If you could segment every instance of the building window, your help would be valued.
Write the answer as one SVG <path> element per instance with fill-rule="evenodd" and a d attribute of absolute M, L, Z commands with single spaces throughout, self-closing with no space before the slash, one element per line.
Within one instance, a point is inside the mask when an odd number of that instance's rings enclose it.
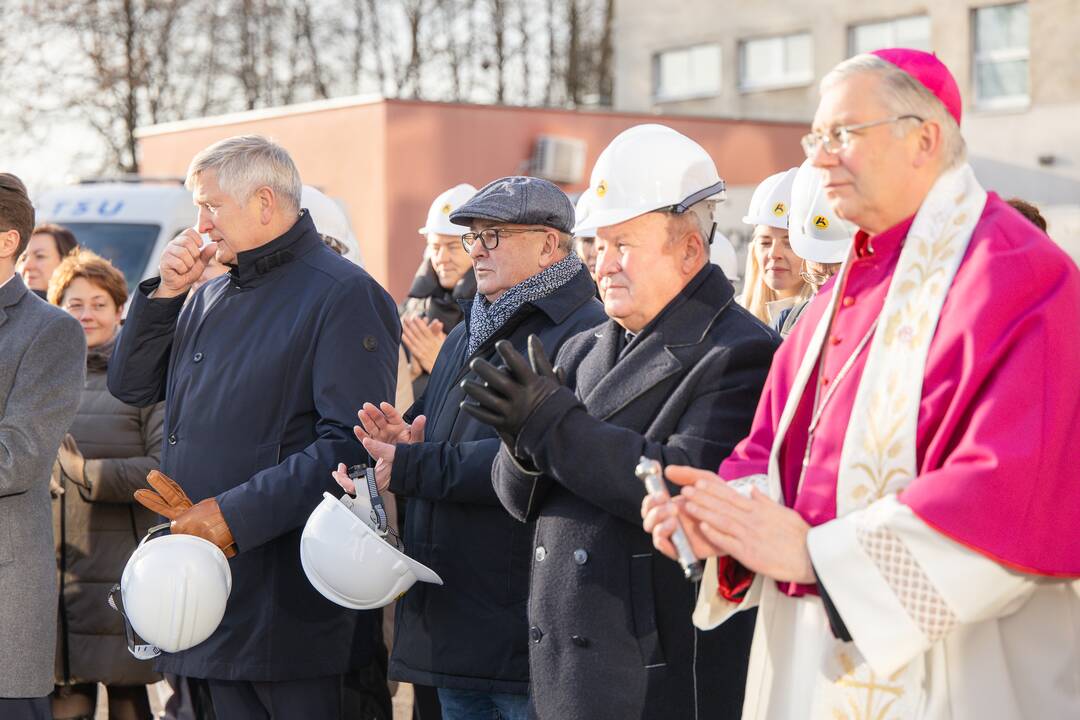
<path fill-rule="evenodd" d="M 745 91 L 772 89 L 804 85 L 811 83 L 814 77 L 811 36 L 808 32 L 784 36 L 746 40 L 740 44 L 740 88 Z"/>
<path fill-rule="evenodd" d="M 974 9 L 973 14 L 974 43 L 973 70 L 975 102 L 979 108 L 992 108 L 1025 107 L 1029 101 L 1029 20 L 1027 2 Z"/>
<path fill-rule="evenodd" d="M 851 27 L 849 34 L 849 52 L 851 56 L 884 48 L 895 48 L 899 47 L 916 49 L 929 52 L 931 48 L 931 31 L 930 18 L 924 15 L 892 19 L 887 21 L 858 24 Z"/>
<path fill-rule="evenodd" d="M 704 44 L 685 48 L 675 49 L 657 53 L 654 57 L 654 96 L 656 100 L 665 101 L 719 95 L 721 84 L 721 50 L 719 44 Z"/>

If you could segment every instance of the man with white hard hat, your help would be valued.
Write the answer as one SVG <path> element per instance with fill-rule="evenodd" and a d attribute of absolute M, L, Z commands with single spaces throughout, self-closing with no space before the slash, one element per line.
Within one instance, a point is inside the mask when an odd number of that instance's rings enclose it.
<path fill-rule="evenodd" d="M 423 394 L 436 358 L 448 334 L 464 317 L 458 302 L 471 299 L 477 290 L 470 255 L 464 251 L 460 238 L 469 228 L 452 222 L 449 215 L 476 194 L 476 188 L 469 184 L 459 184 L 437 195 L 431 205 L 425 223 L 418 231 L 426 243 L 424 256 L 402 308 L 403 344 L 409 355 L 413 397 L 418 398 Z"/>
<path fill-rule="evenodd" d="M 850 58 L 825 76 L 811 133 L 802 140 L 809 160 L 825 175 L 824 192 L 836 214 L 859 228 L 837 280 L 814 300 L 778 354 L 750 434 L 716 473 L 669 467 L 668 479 L 694 491 L 683 507 L 652 496 L 642 508 L 658 549 L 676 554 L 667 537 L 680 526 L 697 553 L 709 556 L 694 621 L 702 628 L 722 626 L 751 606 L 759 609 L 743 714 L 744 718 L 1080 718 L 1080 583 L 1080 484 L 1075 480 L 1080 451 L 1071 431 L 1080 419 L 1080 339 L 1080 271 L 1060 248 L 999 197 L 982 189 L 965 158 L 959 89 L 949 70 L 930 52 L 888 48 Z"/>
<path fill-rule="evenodd" d="M 797 169 L 793 168 L 767 177 L 754 191 L 746 216 L 741 221 L 753 227 L 753 235 L 747 255 L 743 289 L 739 302 L 758 318 L 775 328 L 780 312 L 792 307 L 806 296 L 807 289 L 801 276 L 802 264 L 789 245 L 788 225 L 792 186 Z"/>
<path fill-rule="evenodd" d="M 792 187 L 789 214 L 789 243 L 795 254 L 803 260 L 802 278 L 816 295 L 834 277 L 847 256 L 856 228 L 833 211 L 824 192 L 824 174 L 807 160 L 797 170 Z M 779 313 L 775 327 L 785 339 L 813 298 L 808 298 Z"/>
<path fill-rule="evenodd" d="M 748 428 L 778 338 L 733 301 L 734 289 L 720 268 L 709 262 L 709 240 L 714 231 L 713 205 L 724 196 L 724 184 L 707 152 L 690 138 L 662 125 L 642 125 L 618 135 L 597 159 L 587 192 L 591 208 L 574 233 L 596 231 L 597 272 L 609 322 L 571 338 L 555 357 L 560 369 L 554 372 L 541 346 L 530 343 L 528 362 L 511 347 L 499 346 L 504 368 L 478 360 L 471 365 L 484 383 L 465 383 L 472 401 L 462 407 L 496 428 L 504 441 L 492 471 L 496 491 L 507 511 L 523 522 L 536 520 L 529 602 L 531 693 L 536 716 L 548 718 L 731 718 L 740 708 L 751 617 L 714 634 L 694 629 L 690 613 L 697 588 L 681 567 L 656 553 L 640 525 L 639 508 L 647 490 L 634 472 L 642 458 L 714 469 Z"/>
<path fill-rule="evenodd" d="M 574 243 L 574 250 L 582 260 L 594 281 L 597 282 L 596 266 L 595 229 L 584 229 L 575 233 L 573 237 Z M 577 224 L 581 226 L 588 213 L 588 193 L 583 193 L 579 198 L 575 207 L 575 215 Z"/>

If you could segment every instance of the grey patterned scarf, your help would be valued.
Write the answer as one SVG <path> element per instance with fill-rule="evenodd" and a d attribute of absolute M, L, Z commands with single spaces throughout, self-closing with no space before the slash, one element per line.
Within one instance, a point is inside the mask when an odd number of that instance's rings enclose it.
<path fill-rule="evenodd" d="M 583 267 L 582 263 L 575 253 L 570 253 L 567 257 L 509 289 L 493 303 L 490 303 L 478 292 L 471 307 L 467 355 L 470 356 L 508 320 L 521 306 L 552 294 L 571 280 Z"/>

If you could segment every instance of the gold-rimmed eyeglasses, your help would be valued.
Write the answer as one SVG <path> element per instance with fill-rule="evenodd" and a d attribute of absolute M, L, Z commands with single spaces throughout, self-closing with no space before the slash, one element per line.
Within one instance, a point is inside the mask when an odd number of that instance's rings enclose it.
<path fill-rule="evenodd" d="M 866 129 L 886 124 L 912 119 L 922 122 L 924 118 L 911 114 L 905 114 L 868 122 L 835 127 L 823 132 L 811 132 L 802 137 L 800 142 L 807 157 L 812 158 L 821 147 L 827 154 L 834 155 L 849 147 L 852 135 Z"/>

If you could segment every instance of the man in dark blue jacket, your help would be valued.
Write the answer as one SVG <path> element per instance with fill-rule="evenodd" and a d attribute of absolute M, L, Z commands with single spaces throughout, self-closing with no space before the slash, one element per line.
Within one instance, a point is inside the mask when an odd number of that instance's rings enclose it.
<path fill-rule="evenodd" d="M 300 209 L 301 179 L 287 151 L 261 137 L 230 138 L 205 149 L 193 160 L 187 177 L 198 209 L 198 225 L 171 241 L 160 262 L 161 276 L 141 283 L 109 367 L 109 390 L 121 400 L 139 407 L 166 400 L 162 469 L 195 504 L 187 509 L 173 497 L 150 498 L 152 507 L 173 520 L 172 532 L 202 536 L 231 554 L 232 590 L 222 622 L 210 638 L 189 650 L 160 657 L 159 670 L 208 680 L 218 718 L 340 717 L 341 675 L 356 658 L 353 640 L 358 622 L 372 623 L 370 615 L 346 610 L 323 598 L 307 581 L 300 564 L 299 539 L 303 524 L 326 490 L 336 489 L 329 473 L 338 459 L 353 465 L 368 459 L 350 432 L 353 407 L 364 398 L 393 399 L 400 330 L 393 300 L 366 272 L 325 247 L 307 211 Z M 231 270 L 201 287 L 185 307 L 185 294 L 213 254 Z M 211 241 L 201 248 L 199 233 L 208 234 Z"/>
<path fill-rule="evenodd" d="M 494 358 L 494 344 L 503 339 L 522 349 L 529 334 L 534 334 L 554 354 L 567 338 L 605 319 L 586 268 L 571 251 L 572 203 L 555 185 L 537 178 L 507 177 L 489 184 L 451 215 L 452 222 L 472 227 L 462 240 L 473 259 L 478 295 L 471 303 L 463 303 L 465 321 L 453 329 L 439 353 L 427 389 L 402 420 L 389 406 L 366 405 L 361 420 L 369 432 L 363 444 L 376 459 L 377 484 L 406 499 L 405 542 L 407 553 L 438 572 L 446 585 L 416 584 L 397 607 L 395 641 L 390 663 L 391 678 L 437 687 L 445 719 L 501 716 L 509 720 L 526 716 L 528 686 L 528 629 L 525 616 L 532 528 L 515 521 L 500 505 L 491 482 L 491 467 L 501 441 L 492 429 L 460 411 L 461 383 L 473 358 Z"/>

